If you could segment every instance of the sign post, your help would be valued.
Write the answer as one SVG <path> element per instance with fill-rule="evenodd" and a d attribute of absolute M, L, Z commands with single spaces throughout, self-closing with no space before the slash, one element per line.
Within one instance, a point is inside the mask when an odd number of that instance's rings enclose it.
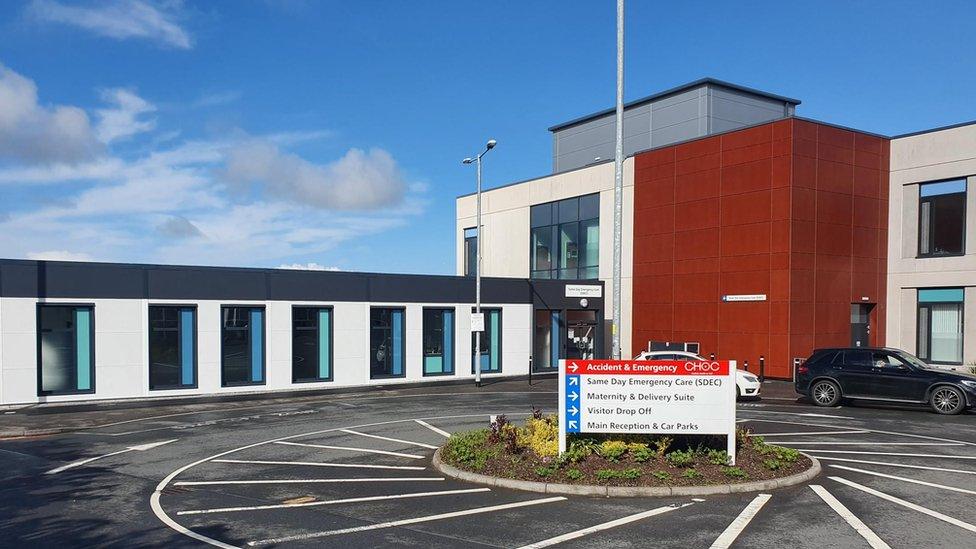
<path fill-rule="evenodd" d="M 686 361 L 561 360 L 559 370 L 559 450 L 561 454 L 567 450 L 567 434 L 584 433 L 606 433 L 692 435 L 726 435 L 730 464 L 735 464 L 736 422 L 735 361 L 694 360 Z"/>

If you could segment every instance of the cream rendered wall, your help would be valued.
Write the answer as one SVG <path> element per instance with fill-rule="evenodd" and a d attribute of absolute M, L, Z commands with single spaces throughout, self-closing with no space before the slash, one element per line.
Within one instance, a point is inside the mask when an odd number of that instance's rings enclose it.
<path fill-rule="evenodd" d="M 482 274 L 486 276 L 520 278 L 529 278 L 530 242 L 530 207 L 534 205 L 599 192 L 600 196 L 600 255 L 599 278 L 605 282 L 605 320 L 610 321 L 612 313 L 612 268 L 613 250 L 614 164 L 610 162 L 582 168 L 482 192 Z M 622 320 L 621 347 L 624 356 L 631 356 L 632 281 L 633 263 L 634 159 L 626 158 L 624 164 L 624 191 L 623 196 L 621 316 Z M 456 199 L 456 262 L 457 274 L 463 275 L 464 263 L 464 229 L 476 227 L 476 196 L 470 195 Z M 608 333 L 607 352 L 610 344 Z"/>
<path fill-rule="evenodd" d="M 464 314 L 473 304 L 429 304 L 321 302 L 100 299 L 66 299 L 0 298 L 0 404 L 16 404 L 153 397 L 229 394 L 340 387 L 384 385 L 472 378 L 471 364 L 470 315 Z M 95 394 L 37 397 L 37 352 L 36 307 L 38 302 L 94 304 L 95 352 Z M 197 305 L 198 387 L 194 389 L 148 390 L 148 308 L 150 304 Z M 220 387 L 220 305 L 265 306 L 266 385 Z M 295 306 L 333 306 L 333 381 L 294 384 L 291 380 L 291 310 Z M 405 378 L 371 380 L 369 374 L 369 311 L 374 305 L 406 308 Z M 422 312 L 425 307 L 455 309 L 455 375 L 424 377 L 422 370 Z M 483 304 L 502 309 L 502 373 L 484 375 L 488 377 L 527 375 L 531 346 L 532 304 Z"/>
<path fill-rule="evenodd" d="M 916 352 L 917 288 L 934 287 L 965 287 L 964 324 L 964 362 L 976 361 L 976 316 L 976 124 L 963 126 L 891 140 L 889 204 L 887 342 L 891 346 Z M 960 177 L 967 177 L 966 232 L 966 255 L 957 257 L 917 259 L 919 183 Z"/>

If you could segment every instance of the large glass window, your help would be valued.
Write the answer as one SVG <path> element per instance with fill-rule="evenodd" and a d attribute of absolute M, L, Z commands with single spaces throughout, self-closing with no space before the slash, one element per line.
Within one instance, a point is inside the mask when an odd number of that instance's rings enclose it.
<path fill-rule="evenodd" d="M 264 383 L 265 366 L 264 309 L 256 307 L 234 306 L 224 306 L 221 310 L 222 315 L 221 348 L 221 381 L 223 386 L 242 385 L 256 385 Z"/>
<path fill-rule="evenodd" d="M 464 230 L 464 276 L 476 276 L 477 249 L 477 243 L 478 233 L 477 228 L 469 228 Z"/>
<path fill-rule="evenodd" d="M 38 321 L 38 394 L 45 395 L 88 393 L 94 392 L 94 347 L 93 306 L 79 306 L 39 305 L 37 309 Z"/>
<path fill-rule="evenodd" d="M 966 179 L 958 179 L 949 181 L 921 184 L 919 188 L 919 257 L 955 255 L 965 254 L 966 207 Z"/>
<path fill-rule="evenodd" d="M 320 307 L 293 307 L 292 312 L 292 382 L 311 382 L 332 381 L 333 377 L 332 368 L 332 341 L 333 337 L 332 326 L 332 309 Z"/>
<path fill-rule="evenodd" d="M 149 306 L 149 386 L 150 390 L 163 389 L 192 388 L 197 386 L 196 379 L 196 311 L 195 307 L 177 306 Z"/>
<path fill-rule="evenodd" d="M 961 364 L 963 355 L 963 326 L 964 288 L 939 288 L 937 289 L 918 289 L 917 344 L 917 356 L 929 363 Z"/>
<path fill-rule="evenodd" d="M 534 371 L 544 371 L 556 369 L 560 358 L 561 344 L 560 337 L 561 331 L 561 312 L 557 310 L 540 310 L 534 311 L 535 319 L 533 366 Z"/>
<path fill-rule="evenodd" d="M 486 373 L 501 373 L 501 309 L 489 309 L 481 308 L 485 318 L 485 331 L 481 333 L 480 339 L 481 359 L 481 372 Z M 475 370 L 475 359 L 476 339 L 477 334 L 473 332 L 471 336 L 472 346 L 472 374 Z"/>
<path fill-rule="evenodd" d="M 423 309 L 423 372 L 424 376 L 433 375 L 450 375 L 454 373 L 454 309 Z"/>
<path fill-rule="evenodd" d="M 530 214 L 530 270 L 532 278 L 593 279 L 598 277 L 599 257 L 599 193 L 532 206 Z"/>
<path fill-rule="evenodd" d="M 405 375 L 404 359 L 405 323 L 405 311 L 401 308 L 372 308 L 370 312 L 370 378 L 401 377 Z"/>

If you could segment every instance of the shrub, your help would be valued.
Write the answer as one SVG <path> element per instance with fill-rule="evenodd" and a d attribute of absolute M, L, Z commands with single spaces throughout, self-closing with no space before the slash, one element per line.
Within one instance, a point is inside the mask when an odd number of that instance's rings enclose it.
<path fill-rule="evenodd" d="M 578 469 L 574 468 L 566 471 L 566 477 L 572 480 L 577 480 L 581 479 L 585 476 L 583 472 Z"/>
<path fill-rule="evenodd" d="M 795 449 L 775 446 L 772 446 L 775 452 L 778 459 L 790 463 L 794 463 L 799 459 L 800 455 L 799 451 Z"/>
<path fill-rule="evenodd" d="M 743 428 L 736 428 L 736 448 L 738 449 L 747 446 L 750 441 L 751 435 L 751 431 L 747 429 Z"/>
<path fill-rule="evenodd" d="M 593 454 L 595 450 L 595 442 L 591 439 L 577 439 L 569 442 L 566 452 L 560 458 L 566 462 L 577 463 L 584 460 L 589 456 Z"/>
<path fill-rule="evenodd" d="M 498 415 L 493 422 L 490 423 L 489 428 L 490 432 L 487 439 L 489 443 L 494 444 L 501 442 L 503 438 L 503 434 L 504 428 L 510 424 L 505 415 Z"/>
<path fill-rule="evenodd" d="M 596 472 L 596 478 L 600 481 L 607 481 L 618 477 L 619 473 L 617 471 L 609 469 L 601 469 Z"/>
<path fill-rule="evenodd" d="M 682 473 L 682 477 L 689 479 L 696 479 L 704 476 L 694 468 L 689 468 Z"/>
<path fill-rule="evenodd" d="M 628 468 L 621 472 L 621 477 L 627 479 L 635 479 L 639 478 L 641 474 L 639 469 L 635 468 Z"/>
<path fill-rule="evenodd" d="M 555 468 L 551 467 L 542 466 L 534 468 L 534 471 L 537 476 L 544 477 L 548 477 L 555 472 Z"/>
<path fill-rule="evenodd" d="M 661 481 L 666 481 L 670 480 L 671 476 L 670 472 L 660 470 L 659 471 L 655 471 L 651 473 L 655 478 Z"/>
<path fill-rule="evenodd" d="M 508 423 L 502 430 L 501 436 L 505 446 L 505 451 L 510 454 L 517 454 L 521 452 L 523 446 L 519 444 L 519 430 L 515 425 Z"/>
<path fill-rule="evenodd" d="M 532 418 L 535 419 L 539 420 L 543 419 L 543 413 L 541 409 L 535 408 L 533 405 L 532 410 Z"/>
<path fill-rule="evenodd" d="M 684 451 L 676 450 L 666 455 L 666 459 L 671 466 L 678 467 L 686 467 L 691 465 L 695 462 L 695 457 L 693 452 L 689 450 Z"/>
<path fill-rule="evenodd" d="M 527 421 L 526 429 L 529 431 L 528 442 L 528 446 L 532 449 L 534 453 L 540 457 L 555 457 L 558 453 L 558 429 L 554 416 L 541 419 L 531 419 Z"/>
<path fill-rule="evenodd" d="M 730 478 L 746 478 L 749 476 L 741 468 L 733 466 L 727 466 L 722 468 L 723 473 Z"/>
<path fill-rule="evenodd" d="M 769 459 L 763 460 L 763 466 L 770 470 L 778 470 L 783 466 L 782 462 L 777 459 L 773 458 L 774 459 Z"/>
<path fill-rule="evenodd" d="M 617 461 L 627 450 L 627 445 L 625 442 L 618 440 L 607 440 L 600 444 L 597 450 L 600 456 L 610 461 Z"/>
<path fill-rule="evenodd" d="M 488 428 L 462 433 L 456 433 L 449 438 L 445 448 L 445 456 L 449 462 L 460 464 L 476 470 L 483 470 L 489 459 L 497 454 L 496 450 L 486 446 L 489 433 Z"/>
<path fill-rule="evenodd" d="M 655 446 L 658 457 L 663 457 L 667 452 L 673 442 L 673 438 L 668 436 L 662 436 L 654 441 Z"/>
<path fill-rule="evenodd" d="M 706 457 L 709 462 L 716 465 L 727 465 L 730 460 L 728 453 L 724 450 L 719 450 L 711 449 L 707 451 Z"/>

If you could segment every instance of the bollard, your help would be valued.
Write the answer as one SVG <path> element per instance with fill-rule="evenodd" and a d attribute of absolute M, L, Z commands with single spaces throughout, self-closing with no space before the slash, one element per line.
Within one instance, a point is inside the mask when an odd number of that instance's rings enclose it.
<path fill-rule="evenodd" d="M 532 384 L 533 362 L 533 358 L 531 355 L 529 358 L 529 362 L 528 367 L 529 365 L 528 374 L 528 383 L 530 387 Z M 558 365 L 557 367 L 557 372 L 558 370 Z"/>
<path fill-rule="evenodd" d="M 747 373 L 749 370 L 749 362 L 750 361 L 746 360 L 744 362 L 744 369 Z"/>
<path fill-rule="evenodd" d="M 713 352 L 711 353 L 710 354 L 710 360 L 713 361 L 715 360 L 715 353 Z"/>
<path fill-rule="evenodd" d="M 759 361 L 759 379 L 760 383 L 764 383 L 765 361 L 764 356 L 760 354 Z"/>

